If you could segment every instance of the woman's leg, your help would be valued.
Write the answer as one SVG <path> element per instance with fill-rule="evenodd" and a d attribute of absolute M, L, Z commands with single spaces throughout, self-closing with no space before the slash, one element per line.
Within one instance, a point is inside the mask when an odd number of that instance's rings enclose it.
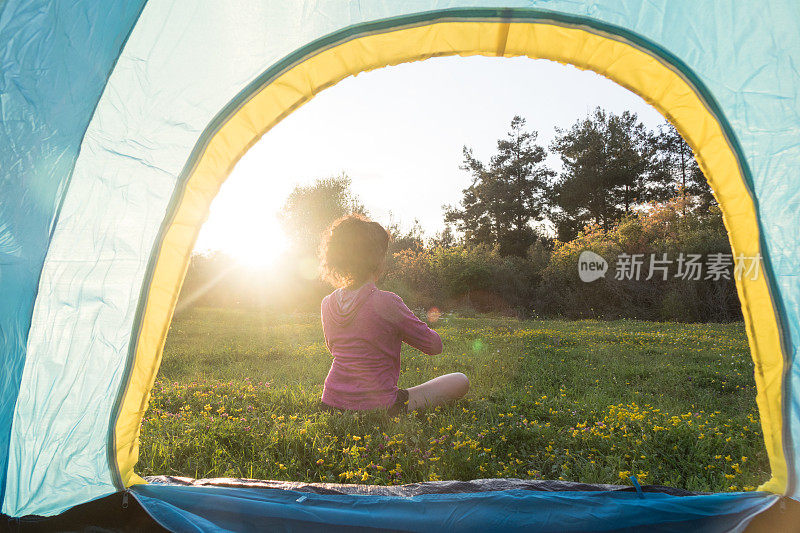
<path fill-rule="evenodd" d="M 443 375 L 409 389 L 408 412 L 424 408 L 431 408 L 452 401 L 457 400 L 466 395 L 469 389 L 469 379 L 462 373 L 452 373 Z"/>

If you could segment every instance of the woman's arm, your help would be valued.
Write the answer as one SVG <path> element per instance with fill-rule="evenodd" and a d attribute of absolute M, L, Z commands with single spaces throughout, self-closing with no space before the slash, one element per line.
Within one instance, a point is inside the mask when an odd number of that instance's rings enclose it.
<path fill-rule="evenodd" d="M 395 312 L 395 323 L 400 332 L 401 338 L 404 342 L 428 355 L 436 355 L 442 353 L 443 347 L 441 337 L 425 323 L 418 318 L 405 304 L 399 296 L 394 295 L 396 299 L 395 302 L 396 307 Z"/>

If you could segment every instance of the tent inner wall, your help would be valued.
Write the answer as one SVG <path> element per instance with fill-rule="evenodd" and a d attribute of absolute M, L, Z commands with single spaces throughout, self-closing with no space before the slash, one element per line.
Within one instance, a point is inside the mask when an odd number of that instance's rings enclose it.
<path fill-rule="evenodd" d="M 702 64 L 690 69 L 681 59 L 696 58 L 695 44 L 680 32 L 657 33 L 666 27 L 710 24 L 695 2 L 670 3 L 672 17 L 666 18 L 662 9 L 644 4 L 623 11 L 611 0 L 583 4 L 554 0 L 546 5 L 563 13 L 528 9 L 529 0 L 508 1 L 521 9 L 456 9 L 471 2 L 451 1 L 452 9 L 422 12 L 424 1 L 385 3 L 350 9 L 320 6 L 313 16 L 299 16 L 293 3 L 258 4 L 234 11 L 228 3 L 205 4 L 201 11 L 192 3 L 148 1 L 115 66 L 86 131 L 42 270 L 9 444 L 9 474 L 2 510 L 11 516 L 57 513 L 75 504 L 142 481 L 132 471 L 138 457 L 139 428 L 160 361 L 163 344 L 195 239 L 216 193 L 238 159 L 264 133 L 321 90 L 350 75 L 388 65 L 446 55 L 545 58 L 598 72 L 643 97 L 665 115 L 691 145 L 721 204 L 734 253 L 766 255 L 748 168 L 731 126 L 709 90 L 693 72 L 734 67 Z M 784 452 L 783 356 L 776 297 L 764 276 L 737 284 L 756 370 L 759 408 L 773 476 L 762 488 L 780 493 L 786 490 L 790 470 Z M 744 18 L 759 20 L 760 8 Z"/>
<path fill-rule="evenodd" d="M 7 474 L 13 477 L 17 472 L 8 470 L 12 423 L 22 380 L 39 281 L 52 234 L 84 134 L 116 60 L 144 4 L 144 0 L 102 5 L 85 1 L 55 3 L 44 0 L 8 0 L 0 3 L 0 167 L 0 369 L 0 504 L 4 499 Z M 73 318 L 60 315 L 53 320 L 69 320 Z M 50 26 L 50 31 L 43 31 L 43 26 Z"/>

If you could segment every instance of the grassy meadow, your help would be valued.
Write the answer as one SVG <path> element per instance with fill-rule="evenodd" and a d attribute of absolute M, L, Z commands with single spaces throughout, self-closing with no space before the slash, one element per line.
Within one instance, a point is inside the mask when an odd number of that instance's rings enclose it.
<path fill-rule="evenodd" d="M 400 386 L 408 387 L 446 372 L 463 371 L 473 384 L 467 399 L 442 409 L 390 418 L 380 413 L 330 413 L 319 410 L 318 401 L 330 363 L 317 315 L 278 315 L 259 312 L 200 308 L 188 311 L 173 320 L 150 406 L 143 423 L 139 473 L 199 477 L 227 477 L 378 484 L 397 484 L 430 480 L 507 477 L 629 484 L 628 476 L 636 475 L 641 483 L 665 485 L 701 491 L 749 490 L 767 479 L 769 470 L 756 408 L 753 369 L 742 324 L 678 324 L 626 320 L 612 322 L 443 317 L 434 327 L 444 339 L 445 353 L 431 357 L 404 347 Z"/>

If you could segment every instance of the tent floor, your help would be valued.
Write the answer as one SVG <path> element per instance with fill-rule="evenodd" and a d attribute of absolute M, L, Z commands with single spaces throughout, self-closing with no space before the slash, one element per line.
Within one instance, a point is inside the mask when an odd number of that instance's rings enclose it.
<path fill-rule="evenodd" d="M 499 491 L 517 489 L 552 492 L 569 491 L 613 491 L 628 492 L 636 490 L 629 486 L 590 484 L 572 482 L 508 479 L 487 479 L 468 481 L 448 481 L 416 483 L 394 486 L 376 486 L 352 484 L 318 483 L 222 478 L 196 480 L 189 478 L 166 476 L 154 476 L 146 478 L 151 484 L 205 487 L 236 487 L 254 489 L 278 489 L 327 495 L 354 495 L 399 496 L 406 497 L 427 494 L 445 494 Z M 155 521 L 136 499 L 123 491 L 75 507 L 53 517 L 40 517 L 32 516 L 15 519 L 0 514 L 0 533 L 109 531 L 118 532 L 167 531 Z M 747 533 L 800 532 L 800 503 L 788 498 L 784 498 L 752 520 L 747 529 Z M 669 494 L 675 496 L 689 496 L 699 494 L 676 488 L 646 485 L 641 488 L 645 492 Z"/>
<path fill-rule="evenodd" d="M 169 476 L 150 476 L 145 478 L 149 483 L 188 486 L 204 486 L 279 489 L 318 494 L 338 494 L 409 497 L 427 494 L 445 494 L 472 493 L 519 489 L 526 490 L 552 492 L 575 491 L 597 491 L 636 492 L 635 487 L 628 485 L 592 484 L 576 482 L 551 480 L 527 480 L 511 478 L 491 478 L 466 481 L 436 481 L 387 486 L 383 485 L 373 485 L 330 483 L 312 483 L 288 481 L 260 480 L 236 478 L 220 478 L 198 479 Z M 677 488 L 655 485 L 642 485 L 643 492 L 669 494 L 675 496 L 691 496 L 705 493 L 693 492 Z"/>

